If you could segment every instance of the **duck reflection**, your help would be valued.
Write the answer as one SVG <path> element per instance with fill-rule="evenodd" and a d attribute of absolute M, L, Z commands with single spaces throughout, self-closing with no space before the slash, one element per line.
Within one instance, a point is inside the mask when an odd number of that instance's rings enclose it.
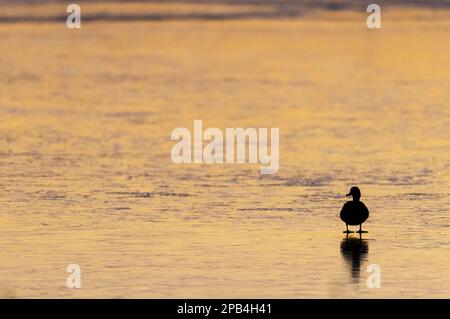
<path fill-rule="evenodd" d="M 351 275 L 354 280 L 359 280 L 361 267 L 361 262 L 364 262 L 367 258 L 369 247 L 368 241 L 361 238 L 351 237 L 349 238 L 348 236 L 342 240 L 340 247 L 341 253 L 345 260 L 351 267 Z"/>

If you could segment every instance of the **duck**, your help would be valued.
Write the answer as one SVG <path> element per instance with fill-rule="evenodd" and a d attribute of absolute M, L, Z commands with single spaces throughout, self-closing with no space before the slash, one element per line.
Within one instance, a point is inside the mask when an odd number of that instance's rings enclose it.
<path fill-rule="evenodd" d="M 351 233 L 354 231 L 349 231 L 348 225 L 355 226 L 360 225 L 358 233 L 368 233 L 362 230 L 362 224 L 368 219 L 369 215 L 369 211 L 363 202 L 360 201 L 361 195 L 361 190 L 356 186 L 352 186 L 350 192 L 345 196 L 352 196 L 353 200 L 345 203 L 341 210 L 340 215 L 341 220 L 346 224 L 346 231 L 343 233 Z"/>

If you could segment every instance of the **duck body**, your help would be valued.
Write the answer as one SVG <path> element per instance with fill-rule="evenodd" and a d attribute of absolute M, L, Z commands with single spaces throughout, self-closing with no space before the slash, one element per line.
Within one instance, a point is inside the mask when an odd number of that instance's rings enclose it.
<path fill-rule="evenodd" d="M 369 211 L 363 202 L 359 201 L 347 201 L 344 205 L 340 213 L 340 219 L 348 225 L 354 226 L 363 224 L 368 218 L 369 216 Z"/>
<path fill-rule="evenodd" d="M 368 232 L 362 230 L 362 224 L 366 221 L 369 216 L 369 211 L 363 202 L 360 201 L 361 195 L 360 189 L 354 185 L 346 196 L 352 196 L 354 201 L 350 201 L 344 204 L 343 208 L 341 209 L 340 216 L 341 220 L 346 224 L 346 230 L 343 232 L 348 234 L 354 231 L 349 231 L 348 227 L 349 225 L 353 226 L 360 225 L 358 233 L 362 234 Z"/>

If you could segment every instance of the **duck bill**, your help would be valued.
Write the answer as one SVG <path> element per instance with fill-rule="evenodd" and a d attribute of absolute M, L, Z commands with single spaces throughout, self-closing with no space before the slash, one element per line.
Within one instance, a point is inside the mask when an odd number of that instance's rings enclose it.
<path fill-rule="evenodd" d="M 351 193 L 349 193 L 345 195 L 347 197 L 352 196 Z"/>

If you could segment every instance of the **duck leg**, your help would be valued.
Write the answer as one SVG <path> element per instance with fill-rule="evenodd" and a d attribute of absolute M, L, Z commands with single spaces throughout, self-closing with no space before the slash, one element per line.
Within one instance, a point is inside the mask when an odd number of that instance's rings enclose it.
<path fill-rule="evenodd" d="M 351 233 L 355 233 L 353 231 L 349 231 L 348 226 L 348 224 L 346 224 L 346 231 L 344 231 L 342 232 L 348 234 Z"/>
<path fill-rule="evenodd" d="M 362 225 L 361 223 L 360 226 L 359 231 L 356 232 L 360 234 L 364 233 L 368 233 L 368 231 L 364 231 L 361 229 Z"/>

